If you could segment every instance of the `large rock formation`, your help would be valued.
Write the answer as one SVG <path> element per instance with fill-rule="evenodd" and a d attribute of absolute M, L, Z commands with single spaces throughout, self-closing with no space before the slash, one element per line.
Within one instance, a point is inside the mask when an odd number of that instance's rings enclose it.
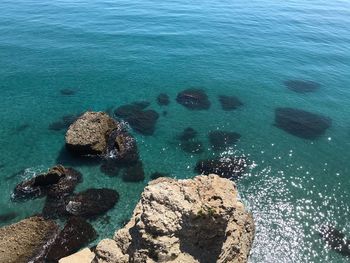
<path fill-rule="evenodd" d="M 58 225 L 53 221 L 49 220 L 45 220 L 41 217 L 35 216 L 23 220 L 17 223 L 0 228 L 0 262 L 7 263 L 20 263 L 29 262 L 31 259 L 34 262 L 43 262 L 43 258 L 47 249 L 47 244 L 51 242 L 55 237 L 58 231 Z"/>
<path fill-rule="evenodd" d="M 236 187 L 233 182 L 215 175 L 206 176 L 202 175 L 189 180 L 176 180 L 168 178 L 160 178 L 149 183 L 142 194 L 141 198 L 134 211 L 133 217 L 124 228 L 116 232 L 114 239 L 104 239 L 96 246 L 96 259 L 98 263 L 155 262 L 184 262 L 188 263 L 195 262 L 207 263 L 218 262 L 246 262 L 252 244 L 254 233 L 254 223 L 251 214 L 246 211 L 244 205 L 238 200 Z"/>
<path fill-rule="evenodd" d="M 106 150 L 107 146 L 107 141 L 109 136 L 112 131 L 118 128 L 118 123 L 107 114 L 103 112 L 89 112 L 89 111 L 84 114 L 70 126 L 66 134 L 66 145 L 69 150 L 74 153 L 78 155 L 89 155 L 104 154 Z"/>

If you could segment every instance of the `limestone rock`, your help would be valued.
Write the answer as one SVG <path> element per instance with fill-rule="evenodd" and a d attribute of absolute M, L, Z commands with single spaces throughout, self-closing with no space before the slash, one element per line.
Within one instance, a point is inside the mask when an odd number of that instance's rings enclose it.
<path fill-rule="evenodd" d="M 254 222 L 251 214 L 246 211 L 244 205 L 237 199 L 237 190 L 234 182 L 212 174 L 208 176 L 198 176 L 193 179 L 181 180 L 166 178 L 160 178 L 150 182 L 145 189 L 130 221 L 125 227 L 116 232 L 113 240 L 109 239 L 102 240 L 96 247 L 96 259 L 98 263 L 157 262 L 183 262 L 190 263 L 195 262 L 208 263 L 217 262 L 226 263 L 247 262 L 254 235 Z"/>
<path fill-rule="evenodd" d="M 82 250 L 77 252 L 76 253 L 69 256 L 63 258 L 59 260 L 59 263 L 91 263 L 95 256 L 95 254 L 88 248 L 86 248 Z"/>
<path fill-rule="evenodd" d="M 73 153 L 80 155 L 93 155 L 104 154 L 106 150 L 107 145 L 107 141 L 110 133 L 114 130 L 118 128 L 118 123 L 107 114 L 103 112 L 89 112 L 89 111 L 85 113 L 70 126 L 66 134 L 66 147 Z"/>
<path fill-rule="evenodd" d="M 25 263 L 31 260 L 35 262 L 43 262 L 43 258 L 47 249 L 47 244 L 53 240 L 58 231 L 58 226 L 53 220 L 45 220 L 41 217 L 35 216 L 20 221 L 20 222 L 0 228 L 0 261 L 3 263 Z"/>

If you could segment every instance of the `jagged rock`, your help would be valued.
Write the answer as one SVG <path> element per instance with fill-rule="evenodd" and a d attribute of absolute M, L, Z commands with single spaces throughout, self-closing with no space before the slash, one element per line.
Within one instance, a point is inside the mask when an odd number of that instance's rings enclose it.
<path fill-rule="evenodd" d="M 41 197 L 45 195 L 48 195 L 52 197 L 58 198 L 64 195 L 70 194 L 74 191 L 75 187 L 82 179 L 82 175 L 77 171 L 72 168 L 66 168 L 60 165 L 58 165 L 53 167 L 46 173 L 41 174 L 32 178 L 32 179 L 22 182 L 15 187 L 13 194 L 13 200 L 20 200 Z"/>
<path fill-rule="evenodd" d="M 230 96 L 220 95 L 219 97 L 219 101 L 223 110 L 228 111 L 234 110 L 238 108 L 244 104 L 238 98 L 234 96 Z"/>
<path fill-rule="evenodd" d="M 165 106 L 169 104 L 170 102 L 169 96 L 168 95 L 164 93 L 160 93 L 157 98 L 158 105 L 163 106 Z"/>
<path fill-rule="evenodd" d="M 284 83 L 287 88 L 295 92 L 300 93 L 312 92 L 317 90 L 319 89 L 321 85 L 318 83 L 312 81 L 300 80 L 288 80 L 284 82 Z"/>
<path fill-rule="evenodd" d="M 96 155 L 105 154 L 107 146 L 107 141 L 109 136 L 111 132 L 119 127 L 119 123 L 118 123 L 113 119 L 109 117 L 106 113 L 102 112 L 90 112 L 88 111 L 76 120 L 69 128 L 67 132 L 65 137 L 66 141 L 66 146 L 68 150 L 77 155 Z"/>
<path fill-rule="evenodd" d="M 234 157 L 228 156 L 230 157 L 223 157 L 214 159 L 200 160 L 196 163 L 195 171 L 199 173 L 208 175 L 209 174 L 214 173 L 221 176 L 221 177 L 230 178 L 235 178 L 241 175 L 245 170 L 247 166 L 247 161 L 245 157 Z"/>
<path fill-rule="evenodd" d="M 46 220 L 39 216 L 35 216 L 20 221 L 20 222 L 0 228 L 0 262 L 13 263 L 21 263 L 33 261 L 34 262 L 44 262 L 43 256 L 44 257 L 48 247 L 47 245 L 54 239 L 58 231 L 58 226 L 53 220 Z"/>
<path fill-rule="evenodd" d="M 328 117 L 318 114 L 313 113 L 298 109 L 290 108 L 277 108 L 275 111 L 275 126 L 293 135 L 306 139 L 315 139 L 324 134 L 327 129 L 331 126 L 332 120 Z"/>
<path fill-rule="evenodd" d="M 206 93 L 203 90 L 195 88 L 190 88 L 178 93 L 176 100 L 178 103 L 191 110 L 206 110 L 210 108 L 211 104 Z"/>
<path fill-rule="evenodd" d="M 92 188 L 69 197 L 66 202 L 65 210 L 66 210 L 68 214 L 76 216 L 84 217 L 89 218 L 87 217 L 92 217 L 100 215 L 106 212 L 110 209 L 114 207 L 119 198 L 118 192 L 114 190 L 105 188 L 97 189 Z"/>
<path fill-rule="evenodd" d="M 95 254 L 88 248 L 86 248 L 69 256 L 63 258 L 59 260 L 59 263 L 92 263 L 93 259 L 95 258 Z"/>
<path fill-rule="evenodd" d="M 241 135 L 235 132 L 219 131 L 211 131 L 209 134 L 209 141 L 212 146 L 214 150 L 223 150 L 230 146 L 234 145 L 239 139 L 240 139 Z"/>
<path fill-rule="evenodd" d="M 95 251 L 97 263 L 110 263 L 114 262 L 123 263 L 132 262 L 137 263 L 145 262 L 202 263 L 210 263 L 214 262 L 223 263 L 234 263 L 247 262 L 254 235 L 254 223 L 251 214 L 246 211 L 244 205 L 238 200 L 236 187 L 233 182 L 215 175 L 198 176 L 193 179 L 181 180 L 176 180 L 168 178 L 161 178 L 150 182 L 145 189 L 130 221 L 125 227 L 117 231 L 113 239 L 104 239 L 97 246 Z"/>
<path fill-rule="evenodd" d="M 45 259 L 47 263 L 53 262 L 57 262 L 58 260 L 75 252 L 95 239 L 97 236 L 96 232 L 92 226 L 87 222 L 83 219 L 76 217 L 70 217 L 65 226 L 60 232 L 53 243 L 51 244 Z"/>

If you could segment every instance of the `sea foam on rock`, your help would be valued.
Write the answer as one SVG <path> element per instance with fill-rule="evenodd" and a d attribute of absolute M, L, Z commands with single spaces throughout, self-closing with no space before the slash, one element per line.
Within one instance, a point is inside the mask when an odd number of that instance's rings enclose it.
<path fill-rule="evenodd" d="M 206 176 L 202 175 L 193 179 L 181 180 L 166 178 L 160 178 L 150 182 L 145 189 L 129 223 L 123 228 L 117 231 L 113 239 L 104 239 L 96 247 L 96 259 L 98 263 L 154 262 L 202 262 L 206 263 L 217 262 L 246 262 L 253 241 L 254 231 L 254 222 L 251 214 L 247 212 L 244 206 L 237 198 L 237 190 L 234 182 L 215 175 Z"/>

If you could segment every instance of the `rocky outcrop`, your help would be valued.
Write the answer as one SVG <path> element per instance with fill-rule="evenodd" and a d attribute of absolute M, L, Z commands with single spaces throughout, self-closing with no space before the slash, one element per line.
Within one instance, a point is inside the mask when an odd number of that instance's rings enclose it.
<path fill-rule="evenodd" d="M 59 260 L 59 263 L 91 263 L 93 260 L 95 256 L 95 254 L 88 248 L 86 248 L 76 253 L 69 256 L 63 258 Z"/>
<path fill-rule="evenodd" d="M 252 244 L 254 233 L 254 223 L 251 214 L 247 212 L 243 204 L 238 200 L 236 185 L 231 181 L 212 174 L 208 176 L 203 175 L 187 180 L 176 180 L 168 178 L 159 178 L 149 183 L 142 194 L 141 198 L 134 211 L 132 218 L 124 228 L 116 232 L 114 239 L 104 239 L 96 247 L 96 259 L 98 263 L 155 262 L 184 262 L 188 263 L 195 262 L 207 263 L 218 262 L 246 262 Z"/>
<path fill-rule="evenodd" d="M 66 134 L 66 146 L 68 150 L 75 154 L 80 155 L 93 155 L 104 154 L 106 150 L 108 137 L 112 131 L 118 128 L 118 123 L 107 114 L 103 112 L 89 112 L 89 111 L 85 113 L 70 126 Z"/>
<path fill-rule="evenodd" d="M 63 196 L 67 195 L 73 192 L 77 184 L 82 181 L 82 176 L 79 172 L 72 168 L 66 168 L 61 165 L 57 165 L 49 169 L 47 173 L 40 174 L 28 180 L 22 182 L 18 184 L 15 188 L 12 196 L 14 200 L 21 200 L 40 197 L 47 195 L 54 198 L 59 198 Z"/>
<path fill-rule="evenodd" d="M 35 259 L 34 262 L 43 262 L 43 258 L 48 247 L 47 244 L 53 240 L 58 231 L 58 226 L 53 220 L 45 220 L 41 217 L 35 216 L 23 220 L 17 223 L 0 228 L 0 261 L 6 263 L 17 263 L 28 262 L 31 260 Z"/>

